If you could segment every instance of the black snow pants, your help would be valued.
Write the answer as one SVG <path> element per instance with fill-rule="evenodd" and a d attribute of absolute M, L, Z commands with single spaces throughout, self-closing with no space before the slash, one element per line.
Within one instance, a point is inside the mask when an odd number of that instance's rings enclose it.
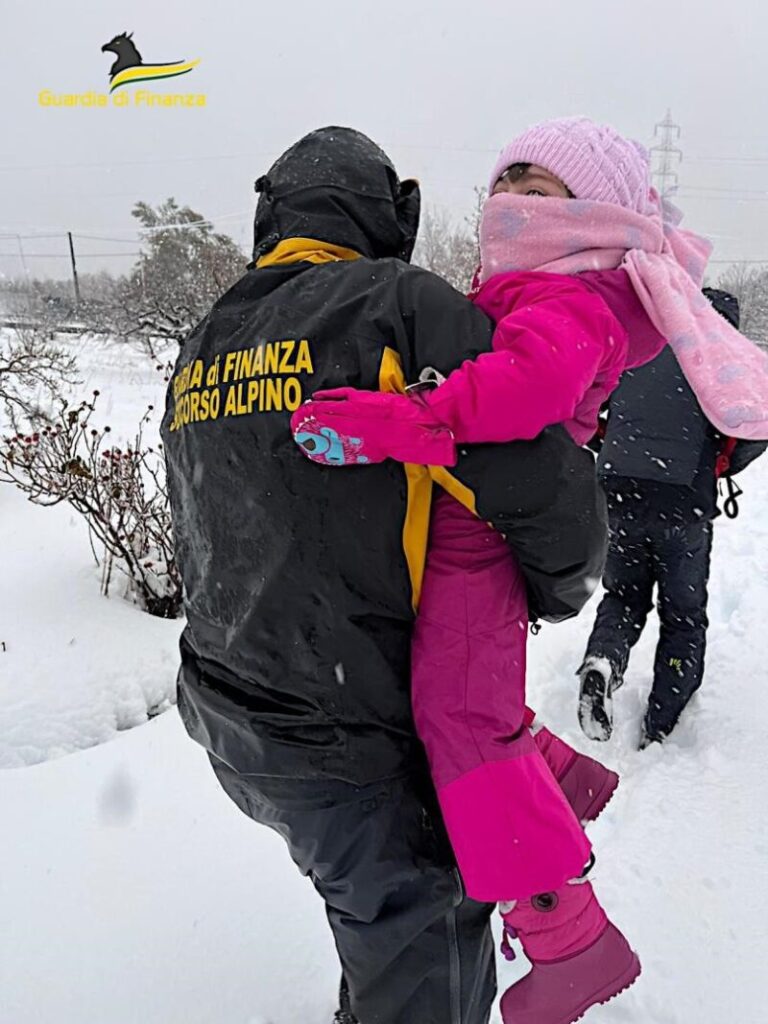
<path fill-rule="evenodd" d="M 631 649 L 640 636 L 653 603 L 653 587 L 657 584 L 660 631 L 654 667 L 654 676 L 646 717 L 646 732 L 657 739 L 669 734 L 702 680 L 708 620 L 706 610 L 712 536 L 712 519 L 696 517 L 683 501 L 677 507 L 669 502 L 670 487 L 618 498 L 609 492 L 610 544 L 603 581 L 606 593 L 599 607 L 586 655 L 607 658 L 620 676 L 625 671 Z"/>
<path fill-rule="evenodd" d="M 492 905 L 475 903 L 464 896 L 429 780 L 420 776 L 391 779 L 362 787 L 335 780 L 291 780 L 239 774 L 212 756 L 213 768 L 223 788 L 242 811 L 256 821 L 272 828 L 285 839 L 292 857 L 302 874 L 308 875 L 325 902 L 353 1012 L 361 1024 L 487 1024 L 495 991 L 494 953 L 490 925 Z"/>

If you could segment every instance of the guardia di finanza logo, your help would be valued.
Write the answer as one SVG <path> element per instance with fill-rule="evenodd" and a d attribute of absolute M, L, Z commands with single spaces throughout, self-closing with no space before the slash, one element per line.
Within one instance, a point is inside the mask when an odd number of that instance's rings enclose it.
<path fill-rule="evenodd" d="M 38 104 L 43 107 L 78 108 L 130 107 L 151 108 L 206 107 L 207 98 L 206 93 L 176 92 L 166 88 L 156 91 L 144 86 L 163 80 L 179 78 L 190 73 L 200 64 L 200 59 L 157 63 L 145 63 L 133 40 L 133 33 L 122 32 L 101 47 L 101 51 L 115 54 L 115 59 L 109 71 L 109 93 L 90 88 L 83 92 L 60 93 L 46 87 L 38 92 Z M 127 89 L 122 87 L 137 85 L 141 88 Z"/>
<path fill-rule="evenodd" d="M 112 52 L 117 56 L 109 71 L 110 81 L 110 94 L 125 85 L 134 85 L 141 82 L 153 82 L 163 79 L 179 77 L 189 73 L 200 63 L 199 59 L 188 61 L 178 61 L 162 63 L 144 63 L 141 55 L 133 41 L 133 33 L 128 34 L 123 32 L 102 46 L 102 52 Z"/>

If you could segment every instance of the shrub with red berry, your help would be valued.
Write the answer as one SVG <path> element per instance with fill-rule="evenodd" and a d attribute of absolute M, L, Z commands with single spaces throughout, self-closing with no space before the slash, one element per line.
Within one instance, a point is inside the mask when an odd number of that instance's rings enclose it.
<path fill-rule="evenodd" d="M 90 399 L 74 405 L 58 398 L 55 413 L 35 418 L 30 432 L 15 432 L 0 440 L 0 480 L 14 484 L 36 504 L 53 505 L 66 502 L 86 519 L 95 555 L 102 568 L 102 591 L 107 596 L 116 571 L 127 579 L 129 595 L 151 614 L 172 619 L 181 613 L 182 585 L 174 557 L 172 528 L 162 447 L 147 446 L 142 435 L 154 409 L 150 405 L 140 422 L 133 442 L 123 446 L 112 445 L 109 425 L 99 428 L 93 425 L 99 393 L 95 391 Z"/>

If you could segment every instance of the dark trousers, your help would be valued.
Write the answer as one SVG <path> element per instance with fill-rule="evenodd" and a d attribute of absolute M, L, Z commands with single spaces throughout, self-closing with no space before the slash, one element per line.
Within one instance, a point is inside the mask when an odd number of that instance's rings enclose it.
<path fill-rule="evenodd" d="M 606 591 L 598 610 L 595 624 L 588 643 L 587 655 L 607 658 L 619 674 L 624 674 L 631 649 L 640 636 L 653 603 L 653 587 L 657 584 L 660 633 L 655 660 L 653 685 L 649 698 L 646 727 L 650 735 L 667 735 L 674 727 L 681 713 L 702 681 L 708 620 L 706 610 L 712 536 L 712 521 L 683 518 L 651 498 L 641 504 L 624 501 L 610 500 L 611 539 L 603 583 Z"/>
<path fill-rule="evenodd" d="M 211 758 L 216 774 L 225 791 L 245 814 L 281 834 L 298 869 L 309 877 L 324 900 L 350 997 L 351 1009 L 361 1024 L 487 1024 L 495 991 L 494 951 L 489 921 L 492 907 L 464 897 L 428 779 L 420 777 L 399 778 L 361 787 L 334 780 L 287 780 L 237 774 L 217 759 Z"/>

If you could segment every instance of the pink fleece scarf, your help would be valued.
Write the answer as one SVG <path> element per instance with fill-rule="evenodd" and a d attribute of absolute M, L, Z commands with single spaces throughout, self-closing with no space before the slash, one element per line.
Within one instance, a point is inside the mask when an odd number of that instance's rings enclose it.
<path fill-rule="evenodd" d="M 587 200 L 547 198 L 500 193 L 487 199 L 480 226 L 481 282 L 498 273 L 516 270 L 536 270 L 570 275 L 590 270 L 624 268 L 637 294 L 654 327 L 668 340 L 707 418 L 722 434 L 743 439 L 768 439 L 768 355 L 735 329 L 713 309 L 700 290 L 711 246 L 706 239 L 678 227 L 680 212 L 652 192 L 647 214 L 639 214 L 614 204 Z"/>

